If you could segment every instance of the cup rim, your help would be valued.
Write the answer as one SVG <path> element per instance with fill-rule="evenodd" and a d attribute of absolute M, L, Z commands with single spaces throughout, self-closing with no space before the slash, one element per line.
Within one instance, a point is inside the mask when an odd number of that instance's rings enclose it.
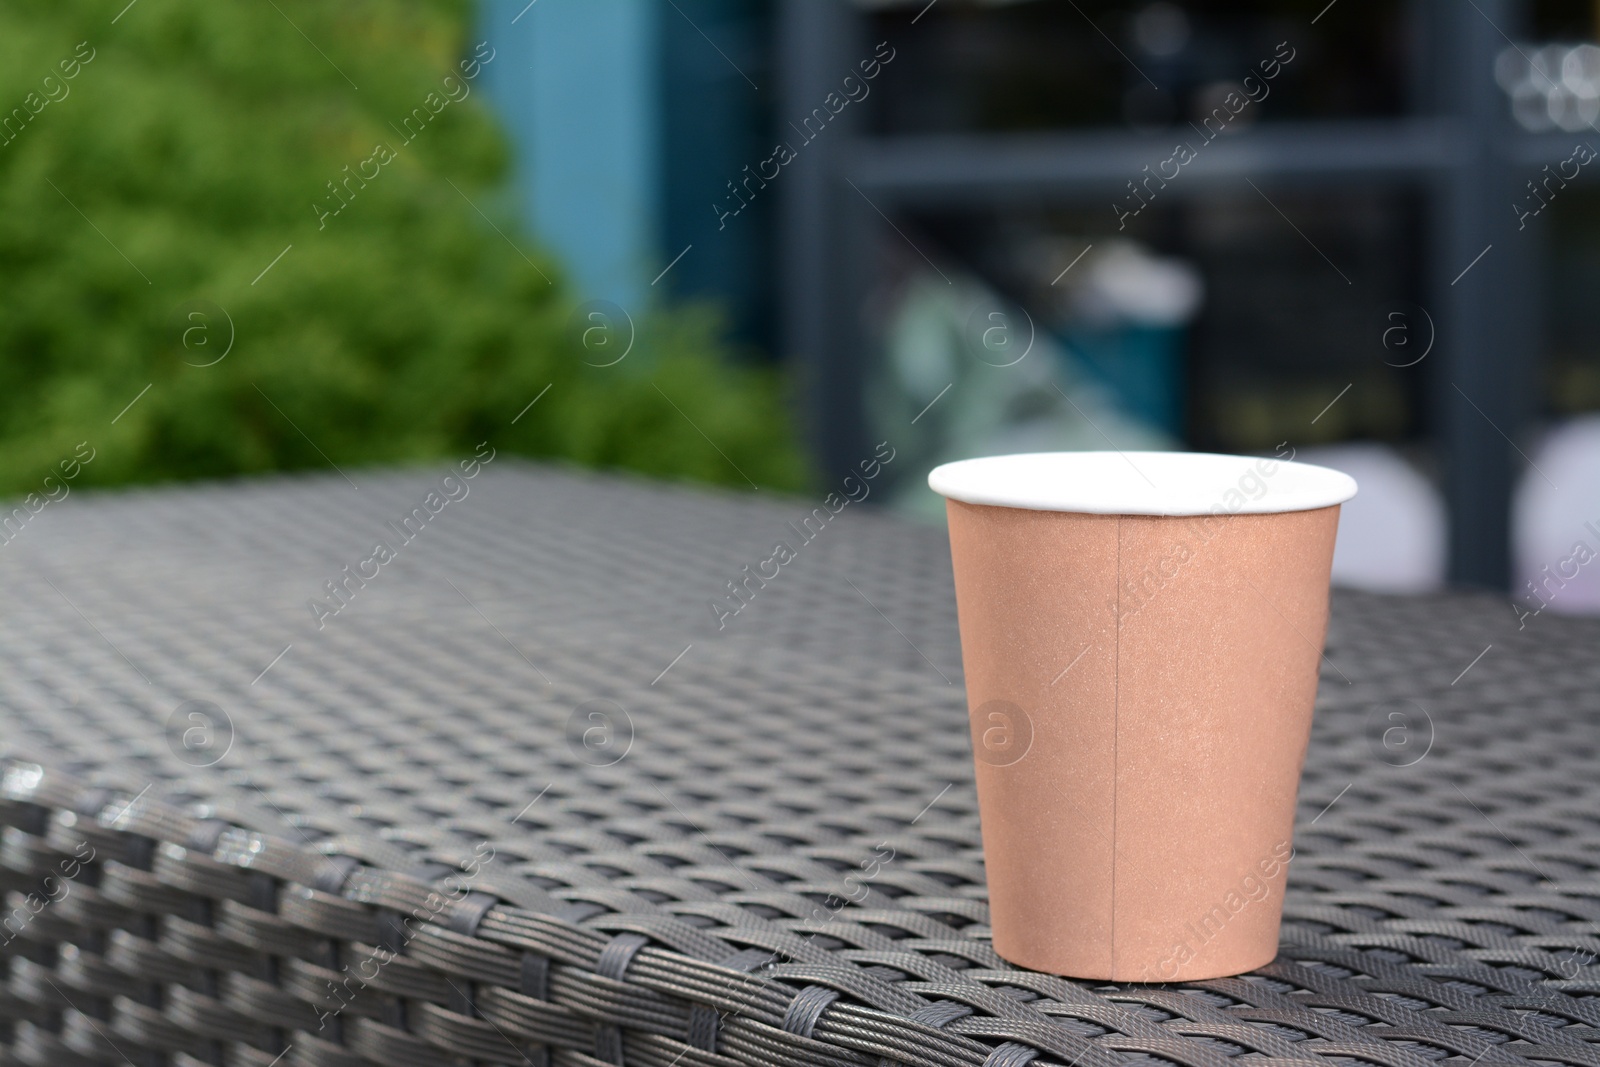
<path fill-rule="evenodd" d="M 1116 515 L 1191 516 L 1210 514 L 1269 514 L 1319 509 L 1341 504 L 1356 495 L 1358 485 L 1350 475 L 1325 467 L 1275 458 L 1193 452 L 1129 452 L 1103 451 L 1025 453 L 974 458 L 939 465 L 928 474 L 928 486 L 948 499 L 971 504 L 1045 511 Z"/>

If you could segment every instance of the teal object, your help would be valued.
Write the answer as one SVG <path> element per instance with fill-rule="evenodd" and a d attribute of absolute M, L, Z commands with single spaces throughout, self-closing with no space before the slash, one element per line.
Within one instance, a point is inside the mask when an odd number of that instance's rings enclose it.
<path fill-rule="evenodd" d="M 1064 338 L 1073 355 L 1079 357 L 1083 366 L 1112 392 L 1123 412 L 1181 439 L 1183 434 L 1186 391 L 1183 362 L 1184 330 L 1179 327 L 1123 324 L 1103 329 L 1076 328 L 1067 332 Z"/>
<path fill-rule="evenodd" d="M 485 70 L 486 88 L 512 133 L 517 190 L 532 228 L 543 246 L 554 249 L 570 274 L 578 297 L 613 301 L 633 314 L 645 309 L 653 278 L 668 264 L 660 245 L 662 148 L 660 102 L 660 6 L 648 0 L 487 0 L 481 9 L 481 34 L 500 54 Z"/>

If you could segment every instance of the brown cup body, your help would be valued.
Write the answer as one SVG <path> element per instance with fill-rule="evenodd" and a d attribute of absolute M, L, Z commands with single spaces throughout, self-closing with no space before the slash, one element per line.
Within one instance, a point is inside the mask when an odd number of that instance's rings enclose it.
<path fill-rule="evenodd" d="M 1114 982 L 1195 980 L 1244 973 L 1275 958 L 1299 779 L 1309 735 L 1325 631 L 1338 506 L 1283 513 L 1169 517 L 1101 515 L 976 505 L 949 499 L 947 505 L 995 949 L 1003 958 L 1034 970 Z"/>

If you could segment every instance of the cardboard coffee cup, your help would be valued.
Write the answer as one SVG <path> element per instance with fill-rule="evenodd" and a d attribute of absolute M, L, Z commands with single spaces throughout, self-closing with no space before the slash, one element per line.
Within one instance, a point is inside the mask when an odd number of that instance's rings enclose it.
<path fill-rule="evenodd" d="M 1354 479 L 1333 470 L 1280 460 L 1191 453 L 1085 452 L 1001 456 L 946 464 L 930 472 L 929 485 L 946 498 L 995 950 L 1005 959 L 1036 970 L 1089 979 L 1148 982 L 1194 980 L 1244 973 L 1274 959 L 1292 843 L 1293 812 L 1308 738 L 1327 621 L 1329 582 L 1339 506 L 1356 492 Z"/>

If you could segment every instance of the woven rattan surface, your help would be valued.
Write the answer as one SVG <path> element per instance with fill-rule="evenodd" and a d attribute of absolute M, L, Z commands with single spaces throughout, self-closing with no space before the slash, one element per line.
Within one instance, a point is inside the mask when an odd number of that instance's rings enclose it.
<path fill-rule="evenodd" d="M 1501 600 L 1337 595 L 1313 741 L 1306 766 L 1280 958 L 1254 975 L 1191 985 L 1097 986 L 1014 969 L 992 954 L 945 535 L 848 507 L 805 544 L 793 529 L 812 505 L 551 471 L 498 458 L 433 514 L 443 470 L 74 496 L 34 517 L 0 549 L 1 879 L 8 907 L 0 945 L 0 1062 L 36 1064 L 438 1064 L 869 1067 L 888 1062 L 964 1067 L 1162 1063 L 1600 1064 L 1600 753 L 1600 625 L 1543 614 L 1519 622 Z M 797 551 L 719 630 L 710 604 L 782 541 Z M 426 519 L 406 543 L 391 526 L 420 506 Z M 395 557 L 366 566 L 380 538 Z"/>

